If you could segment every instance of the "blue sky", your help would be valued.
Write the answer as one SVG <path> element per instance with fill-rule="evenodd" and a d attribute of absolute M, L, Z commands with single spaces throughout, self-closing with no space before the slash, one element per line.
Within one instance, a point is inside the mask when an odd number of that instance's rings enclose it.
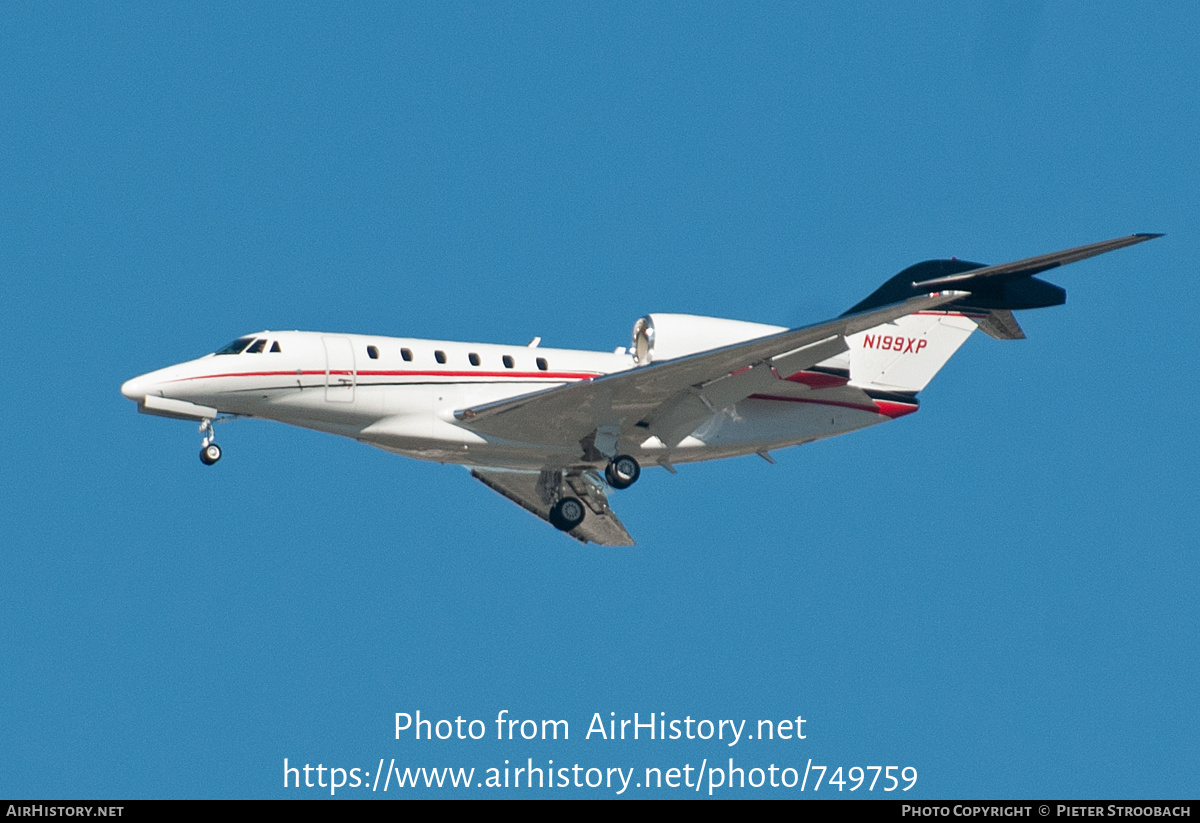
<path fill-rule="evenodd" d="M 733 757 L 739 767 L 913 765 L 916 797 L 1195 797 L 1198 720 L 1195 312 L 1200 116 L 1200 12 L 1191 4 L 1016 2 L 819 8 L 801 4 L 296 5 L 6 4 L 0 11 L 0 265 L 9 366 L 0 503 L 0 797 L 321 797 L 327 789 L 283 789 L 283 761 L 374 772 L 381 758 L 407 766 L 489 768 L 511 764 L 664 769 Z M 202 467 L 193 424 L 137 415 L 120 382 L 263 328 L 341 331 L 612 350 L 642 313 L 678 311 L 795 326 L 837 315 L 906 265 L 936 256 L 1000 262 L 1140 231 L 1167 237 L 1060 270 L 1068 305 L 1021 315 L 1029 340 L 1003 343 L 975 335 L 923 394 L 921 413 L 867 431 L 776 454 L 778 466 L 750 458 L 648 472 L 613 504 L 640 544 L 634 550 L 581 547 L 472 481 L 463 469 L 409 461 L 342 439 L 253 420 L 220 427 L 224 461 Z M 583 737 L 595 714 L 734 719 L 805 717 L 804 741 L 607 743 Z M 570 742 L 395 740 L 396 711 L 434 717 L 568 719 Z M 496 795 L 613 796 L 612 789 L 509 790 Z M 724 795 L 787 796 L 795 790 L 748 789 Z"/>

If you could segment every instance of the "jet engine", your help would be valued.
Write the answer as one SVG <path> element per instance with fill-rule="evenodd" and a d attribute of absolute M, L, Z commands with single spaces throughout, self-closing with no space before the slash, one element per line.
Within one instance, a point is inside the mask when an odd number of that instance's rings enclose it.
<path fill-rule="evenodd" d="M 718 348 L 786 331 L 785 327 L 719 318 L 682 314 L 649 314 L 637 320 L 632 332 L 632 350 L 639 365 L 676 358 L 686 355 Z"/>

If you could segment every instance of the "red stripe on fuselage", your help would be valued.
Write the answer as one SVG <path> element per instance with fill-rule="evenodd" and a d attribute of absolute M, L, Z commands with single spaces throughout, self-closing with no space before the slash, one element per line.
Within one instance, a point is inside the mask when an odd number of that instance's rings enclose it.
<path fill-rule="evenodd" d="M 907 415 L 916 412 L 919 407 L 915 405 L 898 402 L 879 399 L 873 399 L 873 403 L 878 407 L 880 413 L 892 419 Z"/>
<path fill-rule="evenodd" d="M 356 372 L 358 376 L 422 376 L 490 378 L 503 377 L 525 380 L 532 379 L 576 380 L 588 380 L 600 376 L 604 373 L 514 372 L 510 371 L 498 372 L 470 371 L 388 371 L 362 370 Z M 350 375 L 356 373 L 350 370 L 292 370 L 288 371 L 270 371 L 203 375 L 181 378 L 168 382 L 179 382 L 195 380 L 237 377 L 294 376 Z"/>
<path fill-rule="evenodd" d="M 873 405 L 867 405 L 842 401 L 754 394 L 749 399 L 756 399 L 832 406 L 848 408 L 883 415 L 893 419 L 918 411 L 919 406 L 915 404 L 908 404 L 883 400 L 872 400 Z"/>
<path fill-rule="evenodd" d="M 821 372 L 801 371 L 784 378 L 790 382 L 799 383 L 814 389 L 820 389 L 845 386 L 850 379 Z"/>

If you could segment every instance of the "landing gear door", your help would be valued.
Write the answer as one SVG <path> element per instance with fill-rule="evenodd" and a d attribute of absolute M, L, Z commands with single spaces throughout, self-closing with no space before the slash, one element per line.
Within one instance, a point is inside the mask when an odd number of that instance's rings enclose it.
<path fill-rule="evenodd" d="M 326 401 L 353 403 L 356 378 L 355 361 L 353 347 L 349 338 L 327 336 L 322 338 L 326 355 Z"/>

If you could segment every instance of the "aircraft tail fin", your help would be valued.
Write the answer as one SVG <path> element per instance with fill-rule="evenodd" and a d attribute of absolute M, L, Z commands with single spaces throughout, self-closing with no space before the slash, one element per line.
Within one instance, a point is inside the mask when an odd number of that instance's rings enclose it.
<path fill-rule="evenodd" d="M 935 375 L 981 323 L 987 315 L 956 312 L 919 312 L 847 337 L 850 380 L 853 385 L 885 392 L 914 394 L 924 389 Z"/>

